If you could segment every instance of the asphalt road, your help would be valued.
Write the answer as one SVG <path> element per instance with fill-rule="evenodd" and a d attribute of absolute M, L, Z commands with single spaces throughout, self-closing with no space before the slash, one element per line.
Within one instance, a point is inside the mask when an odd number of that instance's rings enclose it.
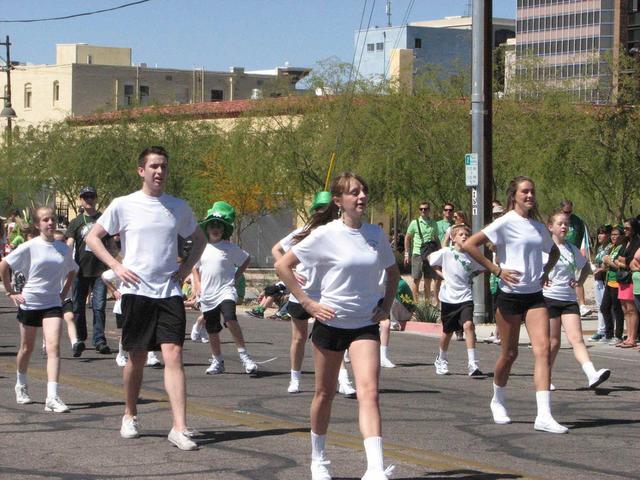
<path fill-rule="evenodd" d="M 64 337 L 60 395 L 72 410 L 66 414 L 45 413 L 42 408 L 46 391 L 45 360 L 39 350 L 34 354 L 29 372 L 30 392 L 36 403 L 17 406 L 14 395 L 16 347 L 19 335 L 14 310 L 2 296 L 0 306 L 0 478 L 15 479 L 261 479 L 309 479 L 309 432 L 308 415 L 313 379 L 310 350 L 305 360 L 301 394 L 286 394 L 289 376 L 288 353 L 290 325 L 286 322 L 254 319 L 240 314 L 249 352 L 260 365 L 260 375 L 253 379 L 244 373 L 227 331 L 222 332 L 227 374 L 206 377 L 208 346 L 186 340 L 185 361 L 188 380 L 188 424 L 199 431 L 200 451 L 181 452 L 166 441 L 171 421 L 162 381 L 162 370 L 146 369 L 139 413 L 144 436 L 131 440 L 120 439 L 119 430 L 123 406 L 120 369 L 115 364 L 115 355 L 100 355 L 91 350 L 74 360 Z M 386 463 L 396 464 L 395 479 L 640 478 L 637 449 L 640 438 L 640 352 L 599 345 L 589 348 L 596 367 L 612 368 L 612 378 L 595 392 L 585 388 L 585 379 L 570 349 L 561 349 L 554 375 L 553 413 L 558 420 L 572 429 L 566 436 L 534 432 L 535 398 L 532 383 L 532 352 L 523 346 L 510 381 L 507 396 L 512 425 L 493 425 L 488 407 L 492 390 L 491 376 L 473 379 L 466 376 L 466 352 L 462 343 L 453 342 L 450 352 L 451 376 L 436 376 L 433 362 L 437 348 L 436 338 L 394 331 L 389 356 L 399 367 L 381 371 L 381 397 Z M 365 458 L 357 423 L 357 401 L 335 397 L 327 450 L 334 479 L 359 479 L 365 471 Z M 481 344 L 477 349 L 482 368 L 490 373 L 498 352 L 497 346 Z M 108 316 L 108 333 L 112 346 L 116 346 L 115 320 Z M 196 315 L 189 313 L 189 329 Z"/>

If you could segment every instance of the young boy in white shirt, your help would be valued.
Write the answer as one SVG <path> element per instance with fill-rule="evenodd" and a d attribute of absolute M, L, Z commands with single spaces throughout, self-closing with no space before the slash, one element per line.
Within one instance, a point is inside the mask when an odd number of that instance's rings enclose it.
<path fill-rule="evenodd" d="M 469 227 L 463 223 L 451 227 L 452 246 L 443 248 L 429 255 L 429 265 L 441 267 L 444 282 L 439 292 L 439 299 L 441 303 L 441 314 L 443 329 L 440 339 L 439 352 L 434 364 L 438 375 L 444 375 L 449 374 L 447 352 L 452 335 L 462 327 L 464 331 L 468 357 L 468 376 L 478 376 L 483 374 L 479 368 L 475 350 L 476 344 L 475 328 L 473 321 L 473 300 L 471 286 L 472 277 L 485 269 L 465 253 L 460 250 L 461 246 L 471 234 Z"/>
<path fill-rule="evenodd" d="M 248 253 L 229 241 L 233 232 L 235 216 L 235 209 L 226 202 L 217 201 L 207 213 L 207 217 L 199 225 L 205 231 L 209 241 L 200 259 L 192 271 L 195 291 L 200 300 L 200 307 L 203 314 L 212 354 L 211 364 L 205 373 L 211 375 L 224 373 L 225 367 L 220 345 L 220 333 L 222 329 L 222 322 L 229 329 L 236 345 L 238 353 L 247 374 L 255 374 L 259 368 L 247 352 L 242 332 L 237 319 L 236 310 L 237 295 L 236 282 L 249 265 L 250 257 Z"/>

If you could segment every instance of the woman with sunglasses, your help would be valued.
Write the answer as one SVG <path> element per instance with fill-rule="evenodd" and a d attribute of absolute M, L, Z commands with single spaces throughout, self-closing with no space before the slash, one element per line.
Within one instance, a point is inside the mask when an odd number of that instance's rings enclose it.
<path fill-rule="evenodd" d="M 624 221 L 624 231 L 626 236 L 629 240 L 621 252 L 616 262 L 618 269 L 618 295 L 624 314 L 624 318 L 627 325 L 627 339 L 615 345 L 621 348 L 633 348 L 637 346 L 636 339 L 638 331 L 638 311 L 635 304 L 635 300 L 633 290 L 633 280 L 630 265 L 636 252 L 640 247 L 640 223 L 634 218 L 630 218 Z"/>

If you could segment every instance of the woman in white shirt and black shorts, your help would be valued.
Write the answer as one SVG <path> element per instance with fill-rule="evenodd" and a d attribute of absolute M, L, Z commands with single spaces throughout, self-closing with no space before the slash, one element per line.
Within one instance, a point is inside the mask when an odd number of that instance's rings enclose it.
<path fill-rule="evenodd" d="M 363 221 L 368 199 L 368 187 L 363 179 L 353 173 L 343 173 L 331 183 L 332 200 L 342 212 L 341 218 L 315 229 L 291 248 L 275 265 L 277 273 L 307 312 L 316 318 L 311 335 L 314 351 L 315 377 L 315 392 L 311 407 L 312 480 L 330 480 L 324 446 L 340 366 L 344 351 L 348 349 L 354 373 L 358 395 L 360 429 L 364 439 L 368 467 L 363 480 L 387 480 L 390 469 L 384 470 L 378 392 L 380 343 L 379 322 L 389 318 L 389 312 L 394 299 L 399 276 L 399 271 L 387 238 L 381 228 Z M 320 284 L 320 302 L 313 301 L 300 286 L 292 270 L 300 262 L 310 268 L 315 268 Z M 382 300 L 378 283 L 384 270 L 387 279 Z"/>
<path fill-rule="evenodd" d="M 17 404 L 33 403 L 27 388 L 27 369 L 34 346 L 38 328 L 42 328 L 47 354 L 47 394 L 44 411 L 61 413 L 70 411 L 58 395 L 58 385 L 60 361 L 59 348 L 63 317 L 62 302 L 71 287 L 74 275 L 79 268 L 73 259 L 72 249 L 62 241 L 55 240 L 56 217 L 53 209 L 49 207 L 41 207 L 36 210 L 34 220 L 40 232 L 39 236 L 22 244 L 0 262 L 0 272 L 6 293 L 18 308 L 17 318 L 20 326 L 20 346 L 17 356 L 17 382 L 15 388 Z M 21 293 L 13 292 L 10 280 L 10 268 L 25 273 L 26 281 Z"/>
<path fill-rule="evenodd" d="M 501 353 L 496 363 L 494 374 L 494 394 L 490 404 L 495 424 L 507 424 L 511 422 L 506 409 L 504 392 L 512 366 L 518 354 L 518 344 L 521 323 L 524 322 L 530 338 L 534 356 L 534 381 L 536 390 L 537 416 L 533 427 L 537 430 L 555 433 L 565 433 L 569 430 L 555 421 L 550 412 L 550 329 L 549 314 L 542 292 L 543 285 L 547 282 L 549 273 L 559 258 L 559 252 L 544 224 L 535 219 L 538 215 L 534 183 L 530 178 L 519 176 L 511 181 L 507 190 L 507 213 L 467 240 L 462 248 L 489 271 L 495 274 L 500 280 L 497 301 L 496 321 L 501 340 Z M 484 256 L 479 247 L 490 241 L 495 245 L 500 264 L 496 265 Z M 543 263 L 543 253 L 549 254 L 547 263 Z"/>

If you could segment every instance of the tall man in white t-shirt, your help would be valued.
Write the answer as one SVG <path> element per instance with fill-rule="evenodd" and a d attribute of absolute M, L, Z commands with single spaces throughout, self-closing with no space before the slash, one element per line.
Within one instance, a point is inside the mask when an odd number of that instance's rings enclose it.
<path fill-rule="evenodd" d="M 180 286 L 204 250 L 206 240 L 187 202 L 163 193 L 168 171 L 168 153 L 161 147 L 149 147 L 139 155 L 137 171 L 142 180 L 142 188 L 132 194 L 114 199 L 89 233 L 86 242 L 93 251 L 123 282 L 121 289 L 123 322 L 122 337 L 123 348 L 129 353 L 129 360 L 123 371 L 126 404 L 120 433 L 123 438 L 135 438 L 139 436 L 139 426 L 137 418 L 137 401 L 142 381 L 147 351 L 161 349 L 165 365 L 164 373 L 165 387 L 170 400 L 173 417 L 173 427 L 168 436 L 169 441 L 182 450 L 195 450 L 197 446 L 191 439 L 186 423 L 186 384 L 182 358 L 182 348 L 186 326 L 186 319 Z M 123 257 L 122 263 L 118 262 L 101 243 L 103 236 L 120 234 Z M 193 245 L 190 255 L 182 264 L 178 264 L 178 236 L 192 239 Z"/>

